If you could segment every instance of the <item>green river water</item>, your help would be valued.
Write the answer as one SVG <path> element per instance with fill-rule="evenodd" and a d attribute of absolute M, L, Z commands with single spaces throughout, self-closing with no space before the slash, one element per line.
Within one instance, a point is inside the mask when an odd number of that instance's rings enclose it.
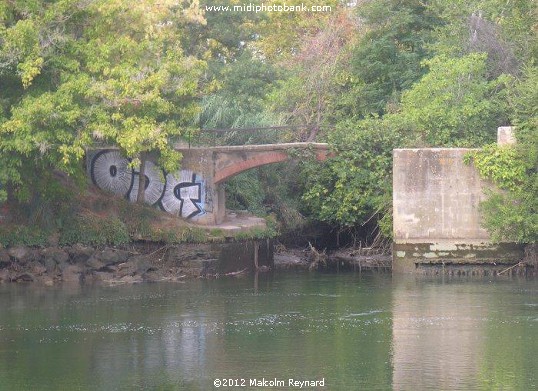
<path fill-rule="evenodd" d="M 270 274 L 248 277 L 111 287 L 97 286 L 71 286 L 49 287 L 10 284 L 0 285 L 0 390 L 216 390 L 215 379 L 223 390 L 301 389 L 289 387 L 289 379 L 323 381 L 323 390 L 532 390 L 538 388 L 538 281 L 521 279 L 482 279 L 456 280 L 401 278 L 389 275 L 323 274 L 303 272 Z M 283 382 L 285 387 L 251 386 L 251 379 Z"/>

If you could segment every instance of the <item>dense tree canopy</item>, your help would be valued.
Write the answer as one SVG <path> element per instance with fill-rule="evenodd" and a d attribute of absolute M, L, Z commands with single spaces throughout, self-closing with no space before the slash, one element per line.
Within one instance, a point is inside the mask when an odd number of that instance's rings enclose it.
<path fill-rule="evenodd" d="M 33 178 L 29 174 L 33 169 L 39 177 L 54 169 L 70 174 L 80 171 L 80 161 L 86 149 L 96 142 L 118 146 L 128 156 L 138 159 L 146 152 L 159 151 L 162 165 L 170 169 L 178 164 L 180 156 L 173 150 L 170 140 L 181 135 L 187 125 L 191 125 L 197 111 L 195 97 L 198 92 L 197 85 L 204 63 L 196 58 L 185 56 L 177 38 L 179 34 L 176 21 L 186 18 L 182 11 L 168 8 L 166 2 L 145 1 L 135 4 L 124 0 L 91 2 L 68 0 L 48 2 L 12 2 L 10 7 L 4 7 L 0 40 L 2 44 L 0 52 L 0 81 L 7 87 L 2 89 L 3 119 L 0 124 L 0 163 L 4 168 L 4 181 L 12 184 L 15 193 L 23 198 L 27 197 Z"/>
<path fill-rule="evenodd" d="M 50 189 L 55 173 L 79 175 L 85 149 L 99 143 L 116 145 L 138 165 L 149 152 L 158 152 L 165 169 L 176 168 L 180 158 L 171 146 L 176 139 L 212 128 L 247 128 L 293 125 L 280 132 L 265 129 L 255 132 L 232 131 L 215 141 L 232 144 L 304 140 L 327 141 L 338 154 L 322 166 L 305 160 L 288 166 L 249 172 L 235 178 L 227 185 L 231 205 L 262 213 L 276 213 L 289 228 L 298 226 L 289 222 L 322 221 L 336 228 L 377 225 L 385 235 L 390 235 L 391 198 L 391 150 L 396 147 L 453 146 L 480 147 L 493 143 L 498 125 L 516 125 L 517 147 L 505 150 L 490 146 L 472 159 L 482 173 L 499 184 L 504 192 L 493 194 L 483 207 L 486 225 L 498 240 L 535 241 L 537 236 L 536 205 L 537 137 L 536 107 L 538 8 L 535 1 L 477 0 L 363 0 L 350 5 L 331 1 L 326 12 L 218 12 L 207 7 L 215 5 L 243 5 L 234 0 L 208 2 L 160 0 L 84 0 L 20 1 L 0 2 L 0 198 L 29 199 Z M 495 155 L 506 164 L 502 169 L 486 156 Z M 319 5 L 315 0 L 290 4 Z M 202 136 L 194 142 L 208 142 Z"/>

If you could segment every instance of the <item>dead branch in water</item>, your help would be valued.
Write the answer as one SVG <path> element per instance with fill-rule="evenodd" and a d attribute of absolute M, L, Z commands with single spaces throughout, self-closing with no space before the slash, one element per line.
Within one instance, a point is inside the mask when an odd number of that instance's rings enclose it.
<path fill-rule="evenodd" d="M 241 270 L 233 272 L 229 272 L 221 275 L 221 274 L 218 273 L 214 274 L 207 273 L 205 274 L 200 276 L 199 278 L 205 278 L 210 279 L 208 278 L 213 278 L 217 279 L 221 277 L 221 276 L 230 277 L 238 276 L 242 275 L 246 273 L 248 269 L 246 268 Z"/>
<path fill-rule="evenodd" d="M 243 274 L 248 270 L 246 267 L 245 269 L 241 269 L 243 270 L 233 272 L 225 273 L 224 276 L 235 276 Z"/>
<path fill-rule="evenodd" d="M 309 241 L 310 255 L 310 262 L 309 270 L 313 270 L 317 269 L 321 266 L 326 267 L 327 265 L 327 255 L 324 249 L 324 251 L 320 252 L 314 248 L 310 242 Z"/>
<path fill-rule="evenodd" d="M 522 262 L 519 262 L 514 265 L 507 268 L 498 273 L 498 275 L 500 275 L 518 266 L 522 266 L 526 265 Z"/>

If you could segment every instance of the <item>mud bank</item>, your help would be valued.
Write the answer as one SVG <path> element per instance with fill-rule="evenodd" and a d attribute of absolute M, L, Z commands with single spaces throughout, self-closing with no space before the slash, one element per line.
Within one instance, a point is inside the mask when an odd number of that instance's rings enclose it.
<path fill-rule="evenodd" d="M 360 250 L 344 249 L 327 253 L 317 251 L 314 249 L 286 249 L 274 254 L 274 268 L 277 270 L 302 270 L 335 271 L 354 271 L 358 272 L 367 271 L 380 271 L 391 272 L 392 259 L 390 254 L 363 254 Z"/>

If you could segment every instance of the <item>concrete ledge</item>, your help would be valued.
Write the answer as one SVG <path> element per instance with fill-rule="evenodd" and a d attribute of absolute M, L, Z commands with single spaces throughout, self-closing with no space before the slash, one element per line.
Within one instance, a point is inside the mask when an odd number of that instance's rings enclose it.
<path fill-rule="evenodd" d="M 477 240 L 465 240 L 465 242 L 448 241 L 444 241 L 425 243 L 393 243 L 393 272 L 398 273 L 417 273 L 421 267 L 438 265 L 441 266 L 457 266 L 466 265 L 495 266 L 503 264 L 511 265 L 522 260 L 524 256 L 524 246 L 512 243 L 503 243 L 495 244 L 488 242 Z"/>
<path fill-rule="evenodd" d="M 498 130 L 497 137 L 497 141 L 498 145 L 512 145 L 516 143 L 516 140 L 513 127 L 507 126 L 503 127 L 499 127 Z"/>

